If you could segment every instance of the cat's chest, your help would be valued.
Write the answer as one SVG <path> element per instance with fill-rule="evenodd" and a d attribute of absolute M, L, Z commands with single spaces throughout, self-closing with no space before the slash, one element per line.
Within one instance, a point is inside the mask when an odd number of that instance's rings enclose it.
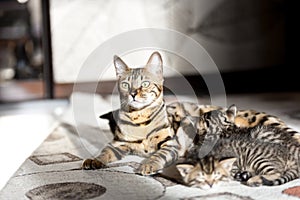
<path fill-rule="evenodd" d="M 126 141 L 133 141 L 142 140 L 146 139 L 148 134 L 152 132 L 153 132 L 154 127 L 151 124 L 147 125 L 137 125 L 119 124 L 119 127 L 121 132 L 119 137 Z"/>
<path fill-rule="evenodd" d="M 146 140 L 152 136 L 158 133 L 163 129 L 167 127 L 169 128 L 170 126 L 167 116 L 165 112 L 156 113 L 156 115 L 155 116 L 151 118 L 153 110 L 150 114 L 148 109 L 146 109 L 142 111 L 144 112 L 128 113 L 122 113 L 119 115 L 119 119 L 121 119 L 117 121 L 117 124 L 119 132 L 117 133 L 119 138 L 126 141 L 137 141 Z"/>

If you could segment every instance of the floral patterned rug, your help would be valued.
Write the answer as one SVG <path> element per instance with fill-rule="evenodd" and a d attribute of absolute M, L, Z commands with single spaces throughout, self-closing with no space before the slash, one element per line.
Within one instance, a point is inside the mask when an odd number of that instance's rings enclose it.
<path fill-rule="evenodd" d="M 158 175 L 152 176 L 141 176 L 134 173 L 134 171 L 139 165 L 141 158 L 134 156 L 129 156 L 120 161 L 110 164 L 108 168 L 88 171 L 79 169 L 83 159 L 96 155 L 106 143 L 112 139 L 108 126 L 107 121 L 97 121 L 97 124 L 92 124 L 84 105 L 77 105 L 82 115 L 80 119 L 74 119 L 74 102 L 71 97 L 70 107 L 59 120 L 61 124 L 54 129 L 40 146 L 25 161 L 11 178 L 6 185 L 0 192 L 0 199 L 30 199 L 34 200 L 45 199 L 63 199 L 67 200 L 86 199 L 107 199 L 111 200 L 120 199 L 125 200 L 130 199 L 134 200 L 153 199 L 165 200 L 170 199 L 185 199 L 189 200 L 202 199 L 229 199 L 246 200 L 281 199 L 296 200 L 300 198 L 300 179 L 295 180 L 280 186 L 269 187 L 265 186 L 254 188 L 245 186 L 235 181 L 225 182 L 208 190 L 187 187 L 181 184 L 175 171 L 171 168 Z M 300 130 L 300 111 L 299 107 L 300 98 L 300 94 L 296 93 L 280 95 L 232 96 L 228 96 L 227 101 L 243 108 L 263 109 L 267 112 L 278 115 L 289 124 L 297 130 Z M 97 116 L 112 109 L 108 98 L 104 98 L 88 94 L 74 94 L 84 102 L 88 98 L 92 98 L 95 102 L 94 110 L 96 110 L 93 115 Z"/>

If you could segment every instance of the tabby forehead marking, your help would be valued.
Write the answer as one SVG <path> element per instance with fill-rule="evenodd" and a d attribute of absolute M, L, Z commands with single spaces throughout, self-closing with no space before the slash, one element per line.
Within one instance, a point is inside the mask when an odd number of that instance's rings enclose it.
<path fill-rule="evenodd" d="M 213 164 L 215 164 L 212 157 L 205 157 L 204 160 L 203 158 L 201 163 L 200 161 L 201 170 L 207 174 L 212 174 L 215 169 L 215 165 Z"/>
<path fill-rule="evenodd" d="M 142 71 L 142 69 L 138 68 L 137 69 L 131 70 L 131 75 L 129 76 L 133 79 L 131 80 L 134 81 L 138 80 L 138 77 L 139 79 Z"/>

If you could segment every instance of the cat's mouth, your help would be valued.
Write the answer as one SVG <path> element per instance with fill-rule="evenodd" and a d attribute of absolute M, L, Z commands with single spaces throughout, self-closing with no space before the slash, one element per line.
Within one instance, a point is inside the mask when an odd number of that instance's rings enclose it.
<path fill-rule="evenodd" d="M 131 99 L 129 100 L 127 105 L 133 110 L 140 110 L 150 105 L 153 102 L 149 99 L 144 99 L 134 98 L 136 99 Z"/>
<path fill-rule="evenodd" d="M 146 104 L 143 102 L 141 102 L 137 100 L 133 100 L 131 101 L 130 101 L 128 105 L 134 109 L 137 110 L 144 108 L 147 104 Z"/>

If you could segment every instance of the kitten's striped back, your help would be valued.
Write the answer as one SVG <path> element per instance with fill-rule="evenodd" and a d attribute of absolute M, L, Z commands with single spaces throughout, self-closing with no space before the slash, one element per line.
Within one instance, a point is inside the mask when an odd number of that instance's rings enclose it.
<path fill-rule="evenodd" d="M 266 126 L 273 127 L 281 131 L 282 137 L 284 133 L 288 135 L 288 138 L 292 137 L 300 143 L 300 133 L 287 125 L 287 124 L 278 117 L 273 115 L 268 114 L 264 112 L 260 112 L 253 110 L 239 110 L 235 108 L 234 114 L 234 118 L 233 120 L 232 115 L 226 116 L 228 121 L 234 123 L 238 127 L 244 128 L 248 128 L 260 126 Z M 198 105 L 193 103 L 185 102 L 181 103 L 175 102 L 167 105 L 167 111 L 170 119 L 175 130 L 177 130 L 180 125 L 185 119 L 187 117 L 202 117 L 207 114 L 210 115 L 217 115 L 223 112 L 229 111 L 229 109 L 222 107 L 211 105 Z M 205 124 L 201 124 L 200 125 L 201 121 L 199 121 L 198 130 L 205 132 L 206 126 Z M 222 123 L 219 123 L 218 126 L 223 126 L 227 123 L 223 120 Z"/>
<path fill-rule="evenodd" d="M 201 164 L 205 163 L 201 158 L 203 146 L 207 140 L 216 140 L 214 144 L 207 156 L 210 157 L 214 156 L 215 162 L 225 158 L 236 158 L 236 162 L 235 167 L 238 171 L 235 171 L 236 177 L 250 186 L 267 185 L 279 185 L 287 182 L 299 177 L 299 161 L 300 145 L 291 134 L 287 134 L 284 129 L 270 125 L 258 125 L 254 127 L 237 127 L 232 119 L 232 115 L 236 109 L 232 105 L 227 111 L 215 110 L 205 113 L 200 117 L 194 119 L 193 125 L 198 134 L 203 136 L 203 140 L 194 141 L 194 147 L 190 149 L 187 155 L 187 162 L 196 161 Z M 198 124 L 202 128 L 199 131 Z M 248 177 L 245 178 L 245 173 Z M 243 174 L 240 176 L 236 174 Z M 190 127 L 188 130 L 191 131 Z M 208 137 L 210 135 L 213 137 Z"/>

